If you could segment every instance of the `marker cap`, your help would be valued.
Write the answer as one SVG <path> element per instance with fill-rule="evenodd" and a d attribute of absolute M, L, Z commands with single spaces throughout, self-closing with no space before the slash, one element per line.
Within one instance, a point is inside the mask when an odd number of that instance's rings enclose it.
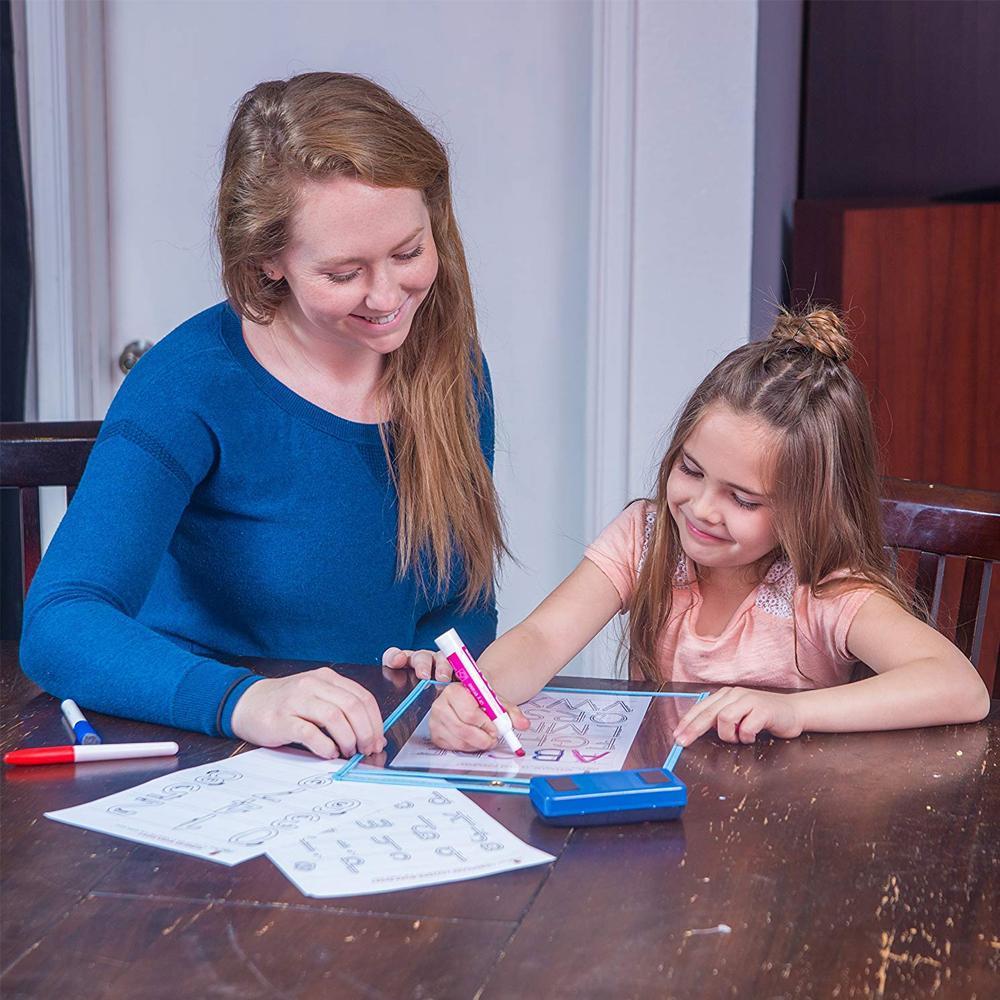
<path fill-rule="evenodd" d="M 102 743 L 101 737 L 86 719 L 80 709 L 72 699 L 67 699 L 61 702 L 61 707 L 63 714 L 73 733 L 75 742 L 80 745 L 98 745 Z"/>

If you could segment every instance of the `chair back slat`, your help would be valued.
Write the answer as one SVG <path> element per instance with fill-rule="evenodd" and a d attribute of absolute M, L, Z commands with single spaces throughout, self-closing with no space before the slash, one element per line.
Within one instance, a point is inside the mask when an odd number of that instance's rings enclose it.
<path fill-rule="evenodd" d="M 994 573 L 987 599 L 987 608 L 984 616 L 979 659 L 979 671 L 989 689 L 994 693 L 994 697 L 1000 697 L 1000 580 L 994 578 L 999 574 Z"/>
<path fill-rule="evenodd" d="M 944 567 L 944 560 L 936 554 L 925 552 L 918 552 L 917 563 L 914 584 L 914 589 L 916 593 L 923 602 L 930 616 L 932 623 L 936 624 L 939 610 L 938 603 L 940 582 Z"/>
<path fill-rule="evenodd" d="M 41 535 L 39 487 L 61 486 L 66 488 L 67 502 L 71 499 L 80 480 L 100 428 L 100 422 L 21 423 L 0 423 L 0 487 L 17 489 L 19 493 L 22 555 L 22 584 L 25 593 L 32 580 L 41 558 Z"/>
<path fill-rule="evenodd" d="M 956 630 L 960 617 L 961 598 L 968 559 L 958 556 L 943 557 L 944 571 L 938 595 L 936 597 L 938 608 L 938 620 L 937 627 L 952 641 L 956 641 Z"/>
<path fill-rule="evenodd" d="M 990 581 L 985 578 L 985 568 L 990 565 L 981 560 L 970 558 L 967 562 L 963 583 L 956 628 L 955 644 L 975 663 L 979 653 L 974 640 L 977 633 L 981 635 L 983 624 L 979 617 L 979 607 L 985 607 L 983 588 L 984 581 L 988 585 Z"/>
<path fill-rule="evenodd" d="M 1000 696 L 1000 672 L 997 661 L 1000 650 L 1000 575 L 993 573 L 1000 556 L 1000 493 L 943 486 L 897 479 L 885 479 L 882 506 L 887 547 L 893 552 L 893 563 L 902 586 L 912 588 L 927 607 L 932 624 L 970 658 L 995 698 Z"/>
<path fill-rule="evenodd" d="M 20 510 L 22 557 L 22 591 L 26 594 L 41 559 L 41 541 L 39 491 L 37 487 L 22 487 L 20 491 Z"/>

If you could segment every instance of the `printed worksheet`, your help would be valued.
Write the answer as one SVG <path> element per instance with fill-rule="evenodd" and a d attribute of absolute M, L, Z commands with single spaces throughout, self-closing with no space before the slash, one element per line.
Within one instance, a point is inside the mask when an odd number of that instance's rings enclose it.
<path fill-rule="evenodd" d="M 331 827 L 267 848 L 268 858 L 306 895 L 325 898 L 391 891 L 455 881 L 552 862 L 555 858 L 519 840 L 458 790 L 397 785 L 390 788 L 392 801 L 362 815 L 344 816 Z"/>
<path fill-rule="evenodd" d="M 489 751 L 467 753 L 443 750 L 432 744 L 426 715 L 390 763 L 390 767 L 405 769 L 426 769 L 463 772 L 488 771 L 506 777 L 577 772 L 619 770 L 623 765 L 652 699 L 648 696 L 590 692 L 582 693 L 550 689 L 541 692 L 520 707 L 531 724 L 529 730 L 517 734 L 526 753 L 525 758 L 518 758 L 502 744 Z"/>
<path fill-rule="evenodd" d="M 343 765 L 342 760 L 325 761 L 307 753 L 289 749 L 257 749 L 220 761 L 164 775 L 133 788 L 88 803 L 45 814 L 50 819 L 142 843 L 173 850 L 231 866 L 263 853 L 266 847 L 281 840 L 301 836 L 305 830 L 326 828 L 339 817 L 372 809 L 392 799 L 394 792 L 379 786 L 335 781 L 334 775 Z"/>
<path fill-rule="evenodd" d="M 290 749 L 256 749 L 222 761 L 170 773 L 133 788 L 88 803 L 45 814 L 52 820 L 232 866 L 266 852 L 284 873 L 307 894 L 323 896 L 380 892 L 469 878 L 549 862 L 554 858 L 521 842 L 457 790 L 339 781 L 333 776 L 344 764 Z"/>

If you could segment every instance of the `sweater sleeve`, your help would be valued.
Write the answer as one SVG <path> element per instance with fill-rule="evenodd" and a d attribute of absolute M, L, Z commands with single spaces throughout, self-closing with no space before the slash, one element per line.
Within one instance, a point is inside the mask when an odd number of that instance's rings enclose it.
<path fill-rule="evenodd" d="M 20 657 L 24 672 L 50 693 L 102 712 L 209 733 L 225 732 L 221 709 L 230 691 L 254 676 L 250 670 L 229 666 L 189 651 L 136 620 L 194 489 L 215 462 L 215 438 L 198 413 L 169 405 L 178 387 L 149 384 L 149 358 L 136 368 L 109 411 L 79 487 L 41 563 L 26 600 Z"/>

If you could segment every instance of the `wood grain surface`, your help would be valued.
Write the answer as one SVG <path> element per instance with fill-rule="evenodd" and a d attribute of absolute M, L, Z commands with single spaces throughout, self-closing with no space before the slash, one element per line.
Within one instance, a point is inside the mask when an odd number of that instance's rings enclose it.
<path fill-rule="evenodd" d="M 183 747 L 178 761 L 2 769 L 2 810 L 2 997 L 346 997 L 373 998 L 674 997 L 991 997 L 1000 981 L 1000 702 L 980 725 L 881 734 L 808 735 L 793 741 L 761 739 L 755 747 L 732 747 L 706 737 L 684 752 L 677 773 L 688 783 L 690 800 L 682 822 L 567 830 L 543 826 L 524 797 L 477 795 L 472 797 L 518 836 L 558 857 L 553 865 L 426 889 L 334 900 L 307 899 L 263 858 L 228 868 L 45 820 L 41 814 L 139 784 L 155 775 L 239 753 L 243 744 L 87 713 L 107 741 L 177 738 Z M 4 645 L 1 748 L 66 742 L 58 705 L 20 675 L 14 646 Z M 411 681 L 372 666 L 342 668 L 374 692 L 384 713 L 400 701 Z M 256 663 L 261 673 L 284 673 L 302 665 Z"/>

